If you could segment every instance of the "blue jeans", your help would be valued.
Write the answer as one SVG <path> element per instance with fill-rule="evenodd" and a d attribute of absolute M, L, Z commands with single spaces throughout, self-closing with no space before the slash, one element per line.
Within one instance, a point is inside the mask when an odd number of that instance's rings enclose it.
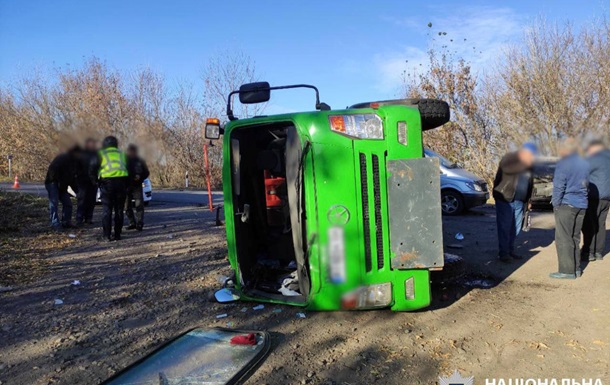
<path fill-rule="evenodd" d="M 66 191 L 60 191 L 57 183 L 48 183 L 44 185 L 48 191 L 50 220 L 52 227 L 58 228 L 62 225 L 71 225 L 72 209 L 72 204 L 69 193 Z M 59 206 L 60 201 L 62 205 L 62 216 L 60 221 L 58 214 Z"/>
<path fill-rule="evenodd" d="M 515 239 L 520 232 L 523 224 L 525 202 L 521 201 L 505 202 L 506 201 L 496 200 L 496 214 L 499 249 L 499 254 L 501 258 L 510 256 L 514 251 L 514 245 Z"/>

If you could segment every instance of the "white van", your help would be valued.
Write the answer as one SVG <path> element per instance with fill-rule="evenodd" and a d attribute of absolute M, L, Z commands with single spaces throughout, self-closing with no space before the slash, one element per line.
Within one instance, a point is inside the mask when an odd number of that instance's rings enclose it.
<path fill-rule="evenodd" d="M 429 149 L 424 149 L 424 153 L 426 157 L 435 157 L 439 159 L 441 176 L 441 206 L 443 214 L 448 215 L 458 215 L 471 208 L 484 205 L 490 197 L 487 184 L 484 179 L 475 175 L 440 155 Z"/>

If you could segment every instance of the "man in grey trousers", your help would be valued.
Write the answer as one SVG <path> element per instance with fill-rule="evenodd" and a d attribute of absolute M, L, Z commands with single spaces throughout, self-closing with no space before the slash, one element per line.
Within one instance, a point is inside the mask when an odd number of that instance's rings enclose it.
<path fill-rule="evenodd" d="M 556 226 L 555 235 L 555 240 L 560 271 L 550 274 L 550 278 L 565 279 L 574 279 L 581 276 L 582 272 L 580 265 L 580 234 L 588 203 L 589 165 L 578 153 L 578 145 L 575 139 L 567 138 L 560 143 L 559 150 L 560 160 L 557 164 L 554 175 L 552 203 L 554 210 Z"/>
<path fill-rule="evenodd" d="M 584 261 L 598 261 L 603 260 L 605 250 L 606 230 L 606 221 L 610 207 L 610 150 L 605 145 L 604 141 L 599 138 L 590 142 L 587 148 L 587 158 L 590 168 L 589 198 L 588 207 L 585 216 L 582 230 L 583 234 L 584 242 L 580 258 Z"/>

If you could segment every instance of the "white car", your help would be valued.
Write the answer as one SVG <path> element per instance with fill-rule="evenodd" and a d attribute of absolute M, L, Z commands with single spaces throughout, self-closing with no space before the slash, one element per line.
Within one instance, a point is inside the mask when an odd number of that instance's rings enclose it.
<path fill-rule="evenodd" d="M 143 196 L 144 204 L 147 205 L 152 199 L 152 186 L 150 181 L 148 178 L 143 181 L 142 185 L 143 191 Z M 96 198 L 96 203 L 101 203 L 101 193 L 98 187 Z"/>
<path fill-rule="evenodd" d="M 152 199 L 152 188 L 150 180 L 147 178 L 142 183 L 144 203 L 146 206 Z M 96 203 L 101 203 L 101 193 L 98 187 L 96 198 Z M 68 188 L 68 192 L 72 197 L 76 197 L 76 193 L 74 192 L 70 186 Z"/>

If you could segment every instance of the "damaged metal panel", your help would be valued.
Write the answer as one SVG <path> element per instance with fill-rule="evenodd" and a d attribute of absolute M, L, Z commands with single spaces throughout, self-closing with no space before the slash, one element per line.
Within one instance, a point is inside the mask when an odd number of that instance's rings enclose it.
<path fill-rule="evenodd" d="M 417 158 L 401 160 L 391 160 L 387 162 L 389 210 L 391 262 L 392 269 L 442 268 L 443 264 L 443 251 L 441 209 L 440 200 L 440 178 L 439 163 L 437 158 Z"/>

